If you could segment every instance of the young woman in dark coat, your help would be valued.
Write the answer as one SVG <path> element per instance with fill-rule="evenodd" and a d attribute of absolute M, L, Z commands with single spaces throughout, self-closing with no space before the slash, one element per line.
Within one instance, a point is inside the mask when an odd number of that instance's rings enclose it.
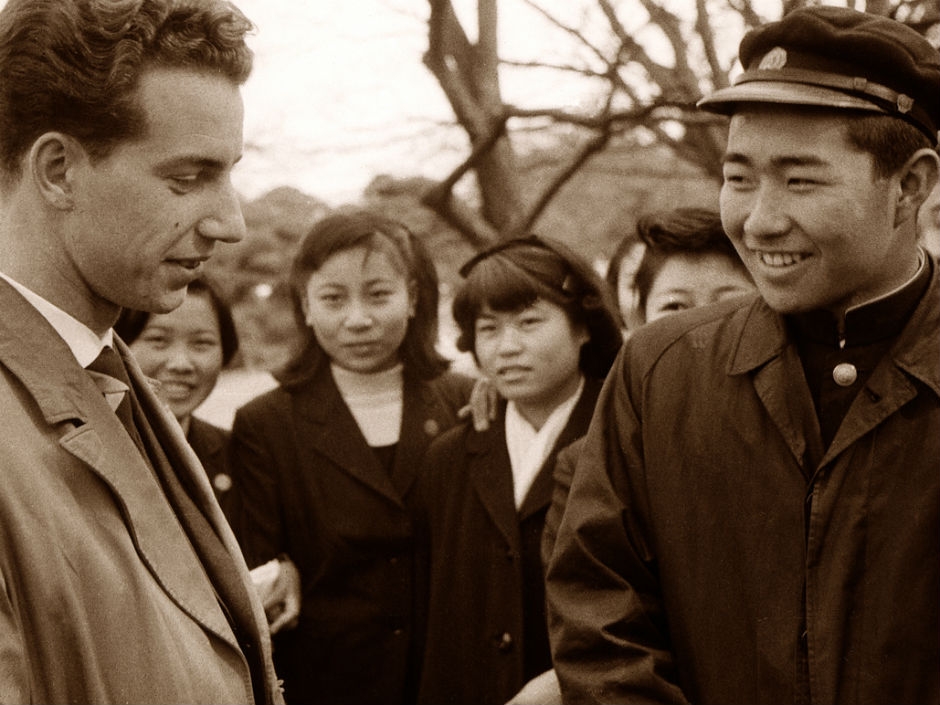
<path fill-rule="evenodd" d="M 231 310 L 215 286 L 207 278 L 199 278 L 190 283 L 184 303 L 169 313 L 154 313 L 125 308 L 113 328 L 129 346 L 144 373 L 159 384 L 158 393 L 167 404 L 181 426 L 190 445 L 205 469 L 221 508 L 231 522 L 232 516 L 232 482 L 228 465 L 227 450 L 229 431 L 196 417 L 193 412 L 203 403 L 215 387 L 221 373 L 232 361 L 238 350 L 239 342 Z"/>
<path fill-rule="evenodd" d="M 427 453 L 416 492 L 416 520 L 421 548 L 427 552 L 427 626 L 418 702 L 437 705 L 444 703 L 490 704 L 552 702 L 558 694 L 550 659 L 545 619 L 543 573 L 540 557 L 540 536 L 552 493 L 552 470 L 556 453 L 586 432 L 602 382 L 621 344 L 619 318 L 606 286 L 588 264 L 558 243 L 534 237 L 512 240 L 474 258 L 462 270 L 466 278 L 453 303 L 454 317 L 460 329 L 459 349 L 472 352 L 482 372 L 502 398 L 497 417 L 486 431 L 476 431 L 468 421 L 436 439 Z"/>
<path fill-rule="evenodd" d="M 446 371 L 449 363 L 436 353 L 438 282 L 434 266 L 420 240 L 399 223 L 365 212 L 334 214 L 316 224 L 306 236 L 294 261 L 290 278 L 298 321 L 305 334 L 304 348 L 279 376 L 280 386 L 245 405 L 235 415 L 232 442 L 234 474 L 240 500 L 238 532 L 250 568 L 281 556 L 299 571 L 300 607 L 296 625 L 274 635 L 276 669 L 288 703 L 364 704 L 391 705 L 414 702 L 416 663 L 413 538 L 409 499 L 419 466 L 430 440 L 456 423 L 458 410 L 467 403 L 472 380 Z M 272 631 L 285 620 L 272 614 Z"/>

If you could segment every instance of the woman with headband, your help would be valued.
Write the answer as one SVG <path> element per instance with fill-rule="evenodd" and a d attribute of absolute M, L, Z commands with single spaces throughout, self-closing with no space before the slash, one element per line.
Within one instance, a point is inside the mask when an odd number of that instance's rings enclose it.
<path fill-rule="evenodd" d="M 559 244 L 529 236 L 504 243 L 475 257 L 461 269 L 466 279 L 454 298 L 453 314 L 460 331 L 458 349 L 472 353 L 482 373 L 502 397 L 497 416 L 486 431 L 476 431 L 469 421 L 436 438 L 429 449 L 415 490 L 417 544 L 427 550 L 427 626 L 419 703 L 505 704 L 524 687 L 541 703 L 558 689 L 553 680 L 545 619 L 543 571 L 539 551 L 542 528 L 552 493 L 552 470 L 557 452 L 586 432 L 600 387 L 621 343 L 619 320 L 607 288 L 589 264 Z"/>

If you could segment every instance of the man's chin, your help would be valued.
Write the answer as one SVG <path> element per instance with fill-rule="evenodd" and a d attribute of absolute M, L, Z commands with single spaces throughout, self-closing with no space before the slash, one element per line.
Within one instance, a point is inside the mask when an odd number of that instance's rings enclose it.
<path fill-rule="evenodd" d="M 820 307 L 818 304 L 811 300 L 797 295 L 793 293 L 771 288 L 761 288 L 758 284 L 758 289 L 761 296 L 770 308 L 782 315 L 789 315 L 803 313 Z"/>
<path fill-rule="evenodd" d="M 142 299 L 140 303 L 124 307 L 145 311 L 154 314 L 163 314 L 171 312 L 180 306 L 185 299 L 187 291 L 184 287 L 184 289 L 166 292 L 158 296 L 153 296 Z"/>

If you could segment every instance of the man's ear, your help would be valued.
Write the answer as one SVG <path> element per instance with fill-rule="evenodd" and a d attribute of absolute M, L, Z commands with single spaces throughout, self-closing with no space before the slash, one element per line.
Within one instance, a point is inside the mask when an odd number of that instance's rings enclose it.
<path fill-rule="evenodd" d="M 896 202 L 895 221 L 895 227 L 909 219 L 916 221 L 917 214 L 920 207 L 930 194 L 940 177 L 940 158 L 934 150 L 927 148 L 922 148 L 911 156 L 899 172 L 898 190 Z"/>
<path fill-rule="evenodd" d="M 46 203 L 55 209 L 68 210 L 74 206 L 74 180 L 78 161 L 87 157 L 83 149 L 76 140 L 62 133 L 56 132 L 49 132 L 41 135 L 34 142 L 28 154 L 27 170 L 36 188 Z"/>

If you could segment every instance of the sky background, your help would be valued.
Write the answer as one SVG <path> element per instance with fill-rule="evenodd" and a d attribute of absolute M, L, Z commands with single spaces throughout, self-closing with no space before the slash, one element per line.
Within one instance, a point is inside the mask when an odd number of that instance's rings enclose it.
<path fill-rule="evenodd" d="M 428 0 L 349 0 L 345 2 L 286 0 L 235 0 L 258 29 L 248 40 L 256 55 L 254 71 L 244 89 L 246 155 L 236 174 L 236 187 L 251 199 L 279 185 L 292 185 L 333 205 L 356 199 L 375 174 L 445 176 L 466 156 L 468 147 L 464 133 L 453 125 L 454 115 L 438 83 L 421 62 L 427 43 Z M 522 60 L 548 57 L 557 62 L 578 62 L 577 50 L 568 37 L 519 0 L 502 0 L 499 4 L 500 55 Z M 501 88 L 506 101 L 523 107 L 576 106 L 585 99 L 584 82 L 553 71 L 507 69 L 501 72 Z M 583 3 L 566 0 L 539 0 L 539 5 L 573 26 L 583 24 Z M 455 0 L 454 5 L 472 41 L 475 33 L 475 0 Z M 627 25 L 638 39 L 644 36 L 642 13 L 638 13 L 633 26 Z M 607 38 L 607 30 L 588 24 L 585 30 Z M 668 5 L 689 6 L 689 0 L 663 0 Z M 736 45 L 740 35 L 734 34 L 731 44 Z"/>
<path fill-rule="evenodd" d="M 420 63 L 425 46 L 426 0 L 351 0 L 347 2 L 303 2 L 299 0 L 240 0 L 236 2 L 258 29 L 248 41 L 255 52 L 255 69 L 244 90 L 246 154 L 235 175 L 236 187 L 250 199 L 280 185 L 291 185 L 335 205 L 356 198 L 375 173 L 410 173 L 420 168 L 436 174 L 459 157 L 455 149 L 449 160 L 440 154 L 440 137 L 427 138 L 440 133 L 439 125 L 453 118 L 449 106 L 431 74 Z"/>

